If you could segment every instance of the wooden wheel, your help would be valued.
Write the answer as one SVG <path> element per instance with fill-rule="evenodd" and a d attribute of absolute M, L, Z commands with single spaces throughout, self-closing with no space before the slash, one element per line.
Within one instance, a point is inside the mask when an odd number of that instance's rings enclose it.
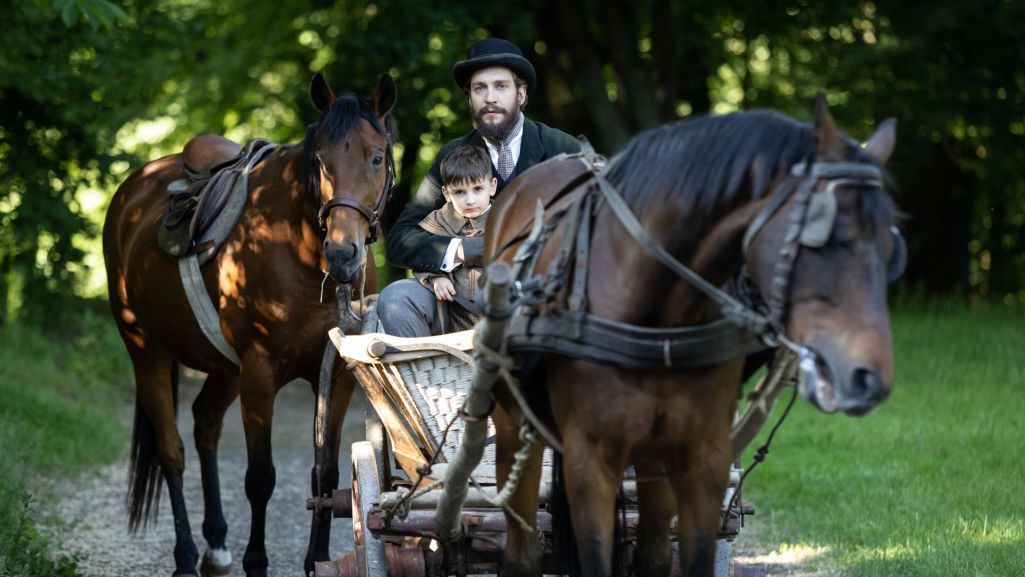
<path fill-rule="evenodd" d="M 367 518 L 374 504 L 379 503 L 381 492 L 381 480 L 379 476 L 379 467 L 372 442 L 363 441 L 352 444 L 352 514 L 354 545 L 358 575 L 362 577 L 387 577 L 387 564 L 384 540 L 374 536 L 367 528 Z"/>
<path fill-rule="evenodd" d="M 371 443 L 374 451 L 377 466 L 379 482 L 383 491 L 391 490 L 390 482 L 391 478 L 391 458 L 387 432 L 381 419 L 377 413 L 372 407 L 368 407 L 365 411 L 366 440 Z"/>

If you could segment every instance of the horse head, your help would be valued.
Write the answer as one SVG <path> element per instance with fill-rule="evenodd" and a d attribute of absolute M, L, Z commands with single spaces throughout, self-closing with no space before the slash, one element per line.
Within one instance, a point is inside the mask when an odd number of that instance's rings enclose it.
<path fill-rule="evenodd" d="M 310 127 L 304 142 L 304 176 L 307 193 L 318 208 L 318 222 L 323 238 L 323 258 L 326 271 L 337 283 L 348 284 L 355 282 L 362 272 L 367 246 L 375 241 L 379 233 L 380 216 L 388 197 L 394 177 L 391 112 L 396 100 L 396 84 L 390 75 L 382 75 L 371 101 L 349 94 L 336 98 L 321 75 L 317 73 L 311 82 L 310 96 L 317 109 L 323 113 L 323 121 Z"/>
<path fill-rule="evenodd" d="M 745 263 L 782 334 L 781 340 L 800 355 L 802 395 L 825 413 L 865 414 L 890 395 L 894 373 L 890 323 L 886 300 L 887 284 L 899 277 L 904 265 L 904 245 L 895 224 L 899 212 L 885 190 L 887 178 L 882 168 L 892 153 L 895 142 L 895 120 L 886 120 L 876 129 L 863 149 L 840 132 L 829 113 L 824 97 L 819 94 L 812 131 L 815 143 L 814 162 L 799 164 L 768 193 L 763 207 L 743 238 Z"/>

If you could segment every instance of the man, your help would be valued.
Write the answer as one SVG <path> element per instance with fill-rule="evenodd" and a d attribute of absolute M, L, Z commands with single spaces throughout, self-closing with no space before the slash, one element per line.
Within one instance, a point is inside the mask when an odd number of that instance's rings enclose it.
<path fill-rule="evenodd" d="M 408 267 L 417 272 L 449 272 L 460 266 L 482 265 L 483 237 L 463 238 L 432 235 L 418 225 L 428 213 L 443 206 L 444 200 L 441 190 L 440 164 L 449 153 L 460 145 L 471 145 L 487 150 L 491 158 L 499 193 L 509 181 L 535 164 L 561 154 L 580 151 L 578 141 L 566 133 L 526 118 L 521 111 L 537 83 L 534 69 L 515 44 L 499 38 L 488 38 L 472 43 L 465 58 L 453 66 L 454 80 L 465 92 L 474 128 L 471 132 L 445 145 L 428 171 L 413 200 L 408 203 L 387 236 L 386 245 L 388 260 L 392 265 Z M 378 311 L 385 332 L 399 336 L 426 336 L 440 331 L 434 299 L 413 280 L 404 279 L 391 284 L 382 291 Z"/>

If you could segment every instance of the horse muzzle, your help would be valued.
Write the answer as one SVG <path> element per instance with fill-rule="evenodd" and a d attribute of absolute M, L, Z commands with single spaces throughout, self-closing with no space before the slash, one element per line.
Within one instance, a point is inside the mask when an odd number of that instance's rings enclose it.
<path fill-rule="evenodd" d="M 365 258 L 365 246 L 354 242 L 342 243 L 333 243 L 325 240 L 324 247 L 324 257 L 328 273 L 332 279 L 341 284 L 351 284 L 357 281 L 362 272 L 362 268 Z"/>
<path fill-rule="evenodd" d="M 807 346 L 799 348 L 800 375 L 799 392 L 815 407 L 826 413 L 844 412 L 849 415 L 865 415 L 889 397 L 892 386 L 871 364 L 857 361 L 838 351 L 831 341 L 812 339 Z"/>

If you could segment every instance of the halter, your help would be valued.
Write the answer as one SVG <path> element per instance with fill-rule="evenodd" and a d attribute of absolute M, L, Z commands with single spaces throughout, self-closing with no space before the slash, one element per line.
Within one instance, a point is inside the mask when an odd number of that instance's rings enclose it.
<path fill-rule="evenodd" d="M 349 197 L 333 198 L 322 205 L 318 212 L 318 222 L 322 234 L 326 234 L 327 219 L 331 211 L 337 207 L 347 207 L 355 210 L 369 222 L 370 232 L 364 243 L 368 245 L 373 244 L 380 235 L 380 216 L 389 197 L 395 173 L 390 134 L 386 157 L 387 169 L 386 181 L 374 208 L 369 207 Z M 323 168 L 323 164 L 318 153 L 316 158 L 319 165 Z"/>

